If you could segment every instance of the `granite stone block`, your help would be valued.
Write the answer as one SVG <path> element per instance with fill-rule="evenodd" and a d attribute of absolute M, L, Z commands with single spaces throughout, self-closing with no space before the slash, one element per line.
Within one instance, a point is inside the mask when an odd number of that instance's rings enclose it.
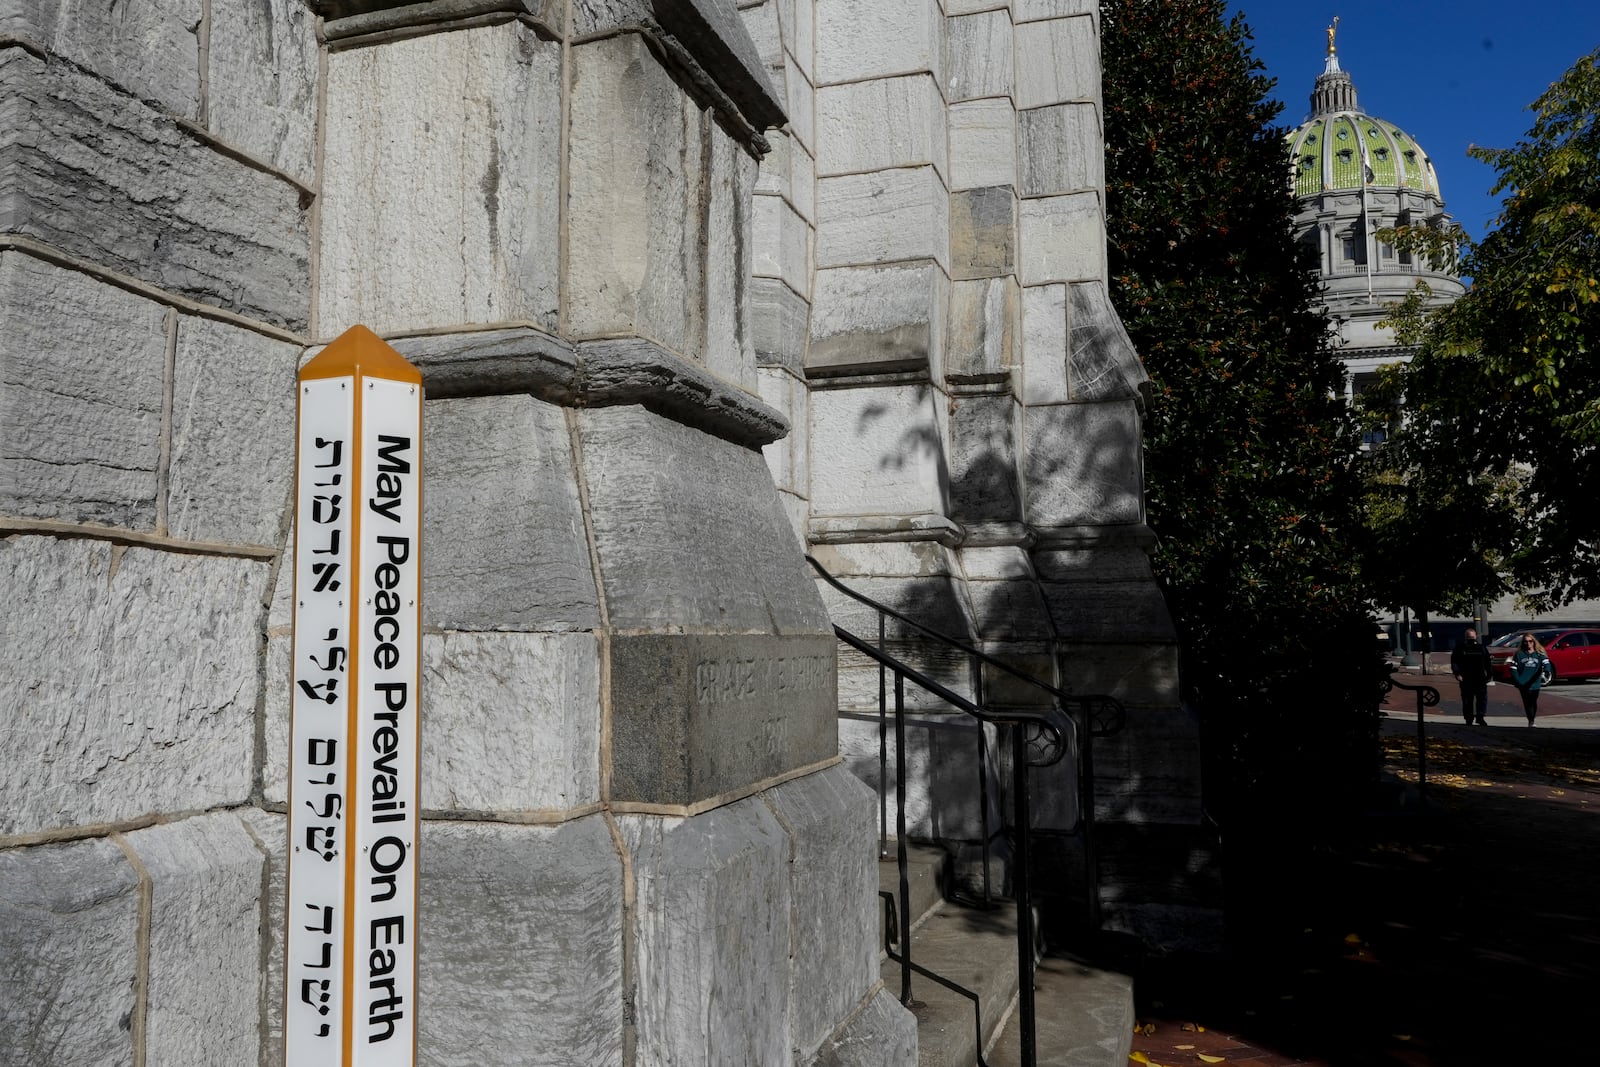
<path fill-rule="evenodd" d="M 927 385 L 816 390 L 811 401 L 811 430 L 813 469 L 812 500 L 815 515 L 896 515 L 943 514 L 945 501 L 944 444 L 947 438 L 943 397 Z"/>
<path fill-rule="evenodd" d="M 816 0 L 816 81 L 822 85 L 927 71 L 942 79 L 944 21 L 936 5 L 923 0 L 880 0 L 866 5 L 855 0 Z"/>
<path fill-rule="evenodd" d="M 923 166 L 819 179 L 818 184 L 819 223 L 817 233 L 816 266 L 820 268 L 930 258 L 947 268 L 949 239 L 949 197 L 934 167 Z"/>
<path fill-rule="evenodd" d="M 773 278 L 753 278 L 750 282 L 750 316 L 755 356 L 759 366 L 779 366 L 795 371 L 800 370 L 805 355 L 811 310 L 809 302 L 792 288 Z"/>
<path fill-rule="evenodd" d="M 950 287 L 949 320 L 945 333 L 946 340 L 944 370 L 947 379 L 996 376 L 1010 372 L 1018 362 L 1015 342 L 1020 292 L 1013 277 L 952 282 Z"/>
<path fill-rule="evenodd" d="M 1051 197 L 1028 199 L 1021 202 L 1021 240 L 1020 273 L 1022 285 L 1029 286 L 1058 282 L 1103 280 L 1105 276 L 1105 230 L 1098 193 L 1086 192 Z"/>
<path fill-rule="evenodd" d="M 522 394 L 432 401 L 425 404 L 423 474 L 426 489 L 423 520 L 424 621 L 445 630 L 590 631 L 599 625 L 598 599 L 586 541 L 566 417 L 562 409 Z"/>
<path fill-rule="evenodd" d="M 790 885 L 793 914 L 790 953 L 790 1044 L 804 1055 L 821 1047 L 840 1020 L 847 1017 L 877 980 L 878 883 L 876 799 L 868 788 L 841 765 L 782 784 L 763 795 L 791 840 Z"/>
<path fill-rule="evenodd" d="M 789 195 L 798 213 L 814 226 L 816 222 L 816 199 L 815 180 L 817 168 L 814 157 L 805 146 L 796 143 L 789 157 Z"/>
<path fill-rule="evenodd" d="M 865 1006 L 832 1034 L 809 1063 L 809 1067 L 911 1067 L 918 1062 L 917 1017 L 886 989 L 879 989 Z"/>
<path fill-rule="evenodd" d="M 818 271 L 815 278 L 810 341 L 806 354 L 806 369 L 812 373 L 840 373 L 848 370 L 881 371 L 900 369 L 932 369 L 937 366 L 947 283 L 944 273 L 931 260 L 918 263 L 838 268 Z"/>
<path fill-rule="evenodd" d="M 333 52 L 329 55 L 321 216 L 320 329 L 329 337 L 359 322 L 381 334 L 474 322 L 532 321 L 552 330 L 556 326 L 559 262 L 561 115 L 561 47 L 518 21 L 411 38 L 384 45 Z"/>
<path fill-rule="evenodd" d="M 264 915 L 262 896 L 264 856 L 236 814 L 218 813 L 129 833 L 126 839 L 149 875 L 151 891 L 148 1000 L 145 1059 L 151 1063 L 191 1062 L 245 1064 L 256 1062 L 259 1055 L 260 1004 L 265 987 L 261 956 Z"/>
<path fill-rule="evenodd" d="M 819 88 L 816 95 L 818 131 L 817 172 L 823 176 L 919 165 L 932 165 L 942 177 L 946 172 L 948 152 L 944 101 L 932 74 L 925 73 Z"/>
<path fill-rule="evenodd" d="M 1022 451 L 1022 409 L 1016 398 L 1008 394 L 966 396 L 951 402 L 949 453 L 950 479 L 950 517 L 961 523 L 1021 522 L 1024 514 L 1020 470 Z"/>
<path fill-rule="evenodd" d="M 752 274 L 755 247 L 751 204 L 758 163 L 732 138 L 718 135 L 711 140 L 708 169 L 709 203 L 705 216 L 704 338 L 700 357 L 707 371 L 752 393 L 756 391 L 754 344 L 747 293 Z"/>
<path fill-rule="evenodd" d="M 422 672 L 427 701 L 422 721 L 422 803 L 426 810 L 510 813 L 559 812 L 598 802 L 600 745 L 599 654 L 597 639 L 590 633 L 541 634 L 446 633 L 424 635 Z"/>
<path fill-rule="evenodd" d="M 752 198 L 753 224 L 753 256 L 752 271 L 755 278 L 769 278 L 781 280 L 793 293 L 805 293 L 808 289 L 808 281 L 810 228 L 787 200 L 775 195 L 758 195 Z"/>
<path fill-rule="evenodd" d="M 1020 193 L 1028 197 L 1101 189 L 1104 184 L 1104 146 L 1097 109 L 1090 102 L 1047 106 L 1019 112 L 1020 164 Z"/>
<path fill-rule="evenodd" d="M 1093 16 L 1083 16 L 1019 23 L 1015 28 L 1015 100 L 1019 110 L 1066 102 L 1098 100 L 1100 93 L 1100 62 L 1098 33 Z"/>
<path fill-rule="evenodd" d="M 1024 397 L 1030 405 L 1062 403 L 1069 398 L 1067 378 L 1068 333 L 1069 325 L 1067 285 L 1056 284 L 1031 287 L 1022 291 L 1022 352 Z"/>
<path fill-rule="evenodd" d="M 189 298 L 295 331 L 306 329 L 309 310 L 309 201 L 294 184 L 222 154 L 177 124 L 173 118 L 66 63 L 50 63 L 18 47 L 0 48 L 0 99 L 9 118 L 0 123 L 0 172 L 9 177 L 0 190 L 0 215 L 8 231 L 36 239 L 64 252 Z"/>
<path fill-rule="evenodd" d="M 286 900 L 287 865 L 285 860 L 288 829 L 286 817 L 252 807 L 245 807 L 235 813 L 263 854 L 265 873 L 262 883 L 261 913 L 264 930 L 261 949 L 261 971 L 267 994 L 263 1000 L 261 1012 L 261 1063 L 272 1066 L 283 1060 L 282 1039 L 283 989 L 285 959 L 284 936 L 284 915 Z"/>
<path fill-rule="evenodd" d="M 1096 0 L 1012 0 L 1015 18 L 1017 22 L 1064 18 L 1085 15 L 1098 16 L 1099 6 Z"/>
<path fill-rule="evenodd" d="M 1051 611 L 1061 637 L 1069 641 L 1122 640 L 1132 642 L 1157 642 L 1173 640 L 1173 624 L 1159 586 L 1149 579 L 1114 581 L 1087 574 L 1074 582 L 1053 578 L 1041 580 L 1041 586 L 1052 603 Z"/>
<path fill-rule="evenodd" d="M 1070 397 L 1074 400 L 1108 400 L 1140 396 L 1140 389 L 1149 380 L 1137 352 L 1101 281 L 1071 285 L 1071 334 L 1067 375 Z"/>
<path fill-rule="evenodd" d="M 189 540 L 278 545 L 292 508 L 296 369 L 300 347 L 214 320 L 183 316 L 178 323 L 173 393 L 167 520 L 171 535 Z"/>
<path fill-rule="evenodd" d="M 807 424 L 807 391 L 804 382 L 786 368 L 762 367 L 759 372 L 762 397 L 772 406 L 783 412 L 795 429 L 787 436 L 763 448 L 763 454 L 775 484 L 781 490 L 802 495 L 808 492 L 808 471 L 805 459 L 808 443 L 805 428 Z"/>
<path fill-rule="evenodd" d="M 0 734 L 0 835 L 131 819 L 145 814 L 244 803 L 251 787 L 263 604 L 269 568 L 264 562 L 116 547 L 104 542 L 13 535 L 0 541 L 0 586 L 9 593 L 9 609 L 0 619 L 0 719 L 25 726 Z"/>
<path fill-rule="evenodd" d="M 10 0 L 0 12 L 0 35 L 22 37 L 83 68 L 137 98 L 148 100 L 174 115 L 196 120 L 201 114 L 199 61 L 203 0 L 140 0 L 114 5 L 92 0 Z"/>
<path fill-rule="evenodd" d="M 434 1067 L 478 1067 L 488 1059 L 544 1067 L 623 1063 L 623 879 L 620 861 L 602 817 L 593 816 L 551 827 L 427 821 L 423 826 L 418 911 L 421 938 L 418 981 L 428 998 L 419 1015 L 418 1064 Z"/>
<path fill-rule="evenodd" d="M 796 143 L 814 156 L 818 146 L 816 122 L 816 95 L 812 84 L 794 65 L 783 68 L 782 77 L 788 121 L 784 129 L 795 139 Z M 774 81 L 779 79 L 774 71 Z"/>
<path fill-rule="evenodd" d="M 611 798 L 620 802 L 690 805 L 828 758 L 836 752 L 836 672 L 831 635 L 679 635 L 615 635 L 611 642 Z"/>
<path fill-rule="evenodd" d="M 1017 184 L 1016 112 L 1009 98 L 975 100 L 952 104 L 948 109 L 950 165 L 950 187 L 955 190 Z"/>
<path fill-rule="evenodd" d="M 713 138 L 724 136 L 709 113 L 699 110 L 637 34 L 592 41 L 573 49 L 567 199 L 566 328 L 576 336 L 635 334 L 651 338 L 691 358 L 701 355 L 705 332 L 707 234 L 702 222 L 710 208 L 708 173 Z M 757 249 L 765 248 L 758 223 Z"/>
<path fill-rule="evenodd" d="M 1016 269 L 1016 196 L 1009 185 L 965 190 L 950 195 L 950 273 L 953 280 L 1006 277 L 1014 274 Z"/>
<path fill-rule="evenodd" d="M 630 816 L 617 819 L 636 880 L 636 904 L 632 911 L 638 1067 L 738 1067 L 791 1062 L 787 1027 L 789 979 L 789 841 L 775 817 L 759 799 L 752 798 L 687 819 Z"/>
<path fill-rule="evenodd" d="M 948 96 L 952 102 L 991 97 L 1011 96 L 1013 79 L 1013 29 L 1010 13 L 1002 9 L 948 18 L 945 71 Z"/>
<path fill-rule="evenodd" d="M 261 772 L 261 789 L 266 802 L 285 803 L 288 798 L 290 727 L 290 689 L 292 682 L 292 634 L 286 626 L 281 632 L 275 632 L 268 638 L 265 674 L 264 726 L 263 737 L 264 751 Z"/>
<path fill-rule="evenodd" d="M 135 983 L 139 968 L 139 880 L 123 852 L 111 841 L 96 839 L 0 851 L 0 1036 L 0 1063 L 7 1067 L 36 1067 L 47 1064 L 94 1064 L 98 1067 L 128 1067 L 135 1062 L 130 1020 L 135 1007 Z"/>
<path fill-rule="evenodd" d="M 761 455 L 633 406 L 585 410 L 579 413 L 583 459 L 596 547 L 611 627 L 618 630 L 695 628 L 717 632 L 773 632 L 781 634 L 827 632 L 827 617 L 813 593 L 800 552 L 786 547 L 793 544 L 787 520 Z"/>
<path fill-rule="evenodd" d="M 1025 480 L 1030 524 L 1043 527 L 1138 523 L 1144 519 L 1141 474 L 1141 421 L 1133 401 L 1031 406 L 1025 412 L 1025 429 L 1029 443 Z"/>
<path fill-rule="evenodd" d="M 0 511 L 21 517 L 99 523 L 149 531 L 156 523 L 166 351 L 166 310 L 152 302 L 13 251 L 0 252 L 0 464 Z"/>
<path fill-rule="evenodd" d="M 314 185 L 319 66 L 315 16 L 306 0 L 210 0 L 209 67 L 206 119 L 209 127 L 218 137 L 309 186 Z"/>
<path fill-rule="evenodd" d="M 1179 701 L 1179 649 L 1175 638 L 1164 642 L 1136 643 L 1116 641 L 1107 644 L 1102 631 L 1101 639 L 1091 641 L 1063 640 L 1058 649 L 1063 668 L 1063 679 L 1073 692 L 1108 694 L 1130 706 L 1177 708 Z M 1047 597 L 1053 605 L 1058 599 L 1047 589 Z M 1096 745 L 1097 765 L 1100 746 Z"/>

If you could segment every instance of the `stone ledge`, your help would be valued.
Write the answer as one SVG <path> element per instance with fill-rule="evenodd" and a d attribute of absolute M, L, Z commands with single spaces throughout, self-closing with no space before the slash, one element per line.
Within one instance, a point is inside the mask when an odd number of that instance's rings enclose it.
<path fill-rule="evenodd" d="M 515 328 L 392 339 L 392 346 L 419 367 L 430 399 L 528 393 L 544 401 L 571 407 L 602 407 L 639 404 L 654 413 L 754 449 L 781 439 L 790 429 L 784 416 L 760 400 L 652 341 L 637 339 L 587 341 L 574 345 L 531 327 Z"/>
<path fill-rule="evenodd" d="M 564 24 L 562 6 L 554 0 L 436 0 L 408 3 L 403 0 L 323 0 L 315 5 L 324 18 L 322 37 L 334 49 L 385 43 L 392 40 L 518 18 L 554 37 L 591 39 L 618 33 L 641 33 L 693 89 L 717 109 L 758 157 L 770 150 L 761 130 L 782 127 L 788 121 L 780 95 L 773 87 L 755 45 L 737 14 L 726 11 L 717 0 L 646 0 L 624 9 L 616 25 L 597 25 L 590 34 Z"/>
<path fill-rule="evenodd" d="M 923 514 L 908 516 L 882 515 L 868 516 L 814 517 L 808 521 L 807 539 L 810 544 L 821 545 L 918 541 L 935 541 L 947 547 L 957 547 L 963 542 L 965 533 L 961 525 L 942 515 Z"/>
<path fill-rule="evenodd" d="M 396 36 L 411 35 L 449 28 L 449 24 L 468 19 L 480 20 L 486 16 L 525 17 L 544 28 L 553 36 L 559 35 L 561 28 L 560 10 L 564 5 L 555 0 L 422 0 L 418 2 L 403 0 L 321 0 L 313 3 L 324 19 L 322 37 L 331 45 L 367 43 L 368 38 L 389 39 Z"/>

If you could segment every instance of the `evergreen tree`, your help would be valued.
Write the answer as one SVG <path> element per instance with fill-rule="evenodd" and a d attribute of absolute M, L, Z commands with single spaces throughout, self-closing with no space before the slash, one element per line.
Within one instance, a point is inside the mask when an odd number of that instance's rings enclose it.
<path fill-rule="evenodd" d="M 1237 805 L 1291 776 L 1350 777 L 1353 761 L 1374 755 L 1377 643 L 1356 573 L 1359 438 L 1343 400 L 1343 368 L 1329 350 L 1329 325 L 1317 307 L 1317 277 L 1308 253 L 1294 239 L 1284 131 L 1272 125 L 1278 111 L 1240 16 L 1227 21 L 1222 0 L 1104 0 L 1102 4 L 1108 236 L 1113 299 L 1153 381 L 1146 420 L 1146 479 L 1149 520 L 1161 542 L 1154 561 L 1182 641 L 1183 690 L 1202 714 L 1211 804 Z"/>

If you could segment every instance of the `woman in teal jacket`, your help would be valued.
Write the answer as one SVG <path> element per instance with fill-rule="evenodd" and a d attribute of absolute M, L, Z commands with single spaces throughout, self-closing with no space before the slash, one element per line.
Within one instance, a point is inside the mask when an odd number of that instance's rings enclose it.
<path fill-rule="evenodd" d="M 1534 725 L 1536 715 L 1539 692 L 1546 678 L 1550 676 L 1551 664 L 1541 644 L 1531 633 L 1523 633 L 1510 664 L 1510 679 L 1521 694 L 1524 710 L 1530 727 Z"/>

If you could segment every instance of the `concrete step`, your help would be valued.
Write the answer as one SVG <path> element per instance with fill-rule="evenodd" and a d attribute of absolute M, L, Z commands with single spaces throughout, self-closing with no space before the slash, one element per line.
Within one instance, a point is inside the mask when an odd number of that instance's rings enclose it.
<path fill-rule="evenodd" d="M 1070 960 L 1048 957 L 1040 961 L 1035 979 L 1036 1051 L 1038 1067 L 1125 1067 L 1131 1048 L 1132 1029 L 1136 1020 L 1132 979 L 1128 975 L 1101 970 Z M 989 1067 L 1021 1067 L 1020 1028 L 1014 1012 L 986 1059 Z"/>
<path fill-rule="evenodd" d="M 914 927 L 926 915 L 943 903 L 943 890 L 948 862 L 946 854 L 942 849 L 911 843 L 908 847 L 908 885 L 910 905 L 908 909 Z M 879 860 L 880 891 L 896 895 L 898 904 L 898 879 L 895 843 L 890 841 L 888 858 Z M 880 947 L 887 943 L 887 909 L 880 908 Z"/>
<path fill-rule="evenodd" d="M 1020 1067 L 1020 1041 L 1015 1013 L 1018 983 L 1014 908 L 1007 904 L 990 911 L 967 908 L 943 900 L 940 891 L 947 858 L 941 850 L 914 846 L 908 850 L 914 962 L 980 995 L 982 1041 L 989 1067 Z M 1068 960 L 1049 958 L 1042 961 L 1036 976 L 1036 1047 L 1039 1067 L 1123 1067 L 1127 1061 L 1134 1018 L 1131 978 Z M 919 1067 L 975 1067 L 980 1042 L 972 1001 L 925 977 L 912 974 L 910 1007 L 918 1019 Z M 881 969 L 885 988 L 898 997 L 903 986 L 900 965 L 884 957 Z M 899 882 L 893 857 L 880 865 L 880 886 L 893 893 Z"/>
<path fill-rule="evenodd" d="M 1018 982 L 1014 910 L 1008 905 L 986 912 L 946 903 L 930 913 L 913 933 L 912 961 L 978 994 L 983 1044 L 988 1044 L 1014 1002 Z M 918 1020 L 919 1067 L 973 1067 L 979 1048 L 978 1019 L 972 1001 L 921 975 L 911 975 L 912 1009 Z M 903 985 L 900 965 L 885 959 L 882 972 L 885 987 L 898 997 Z"/>

